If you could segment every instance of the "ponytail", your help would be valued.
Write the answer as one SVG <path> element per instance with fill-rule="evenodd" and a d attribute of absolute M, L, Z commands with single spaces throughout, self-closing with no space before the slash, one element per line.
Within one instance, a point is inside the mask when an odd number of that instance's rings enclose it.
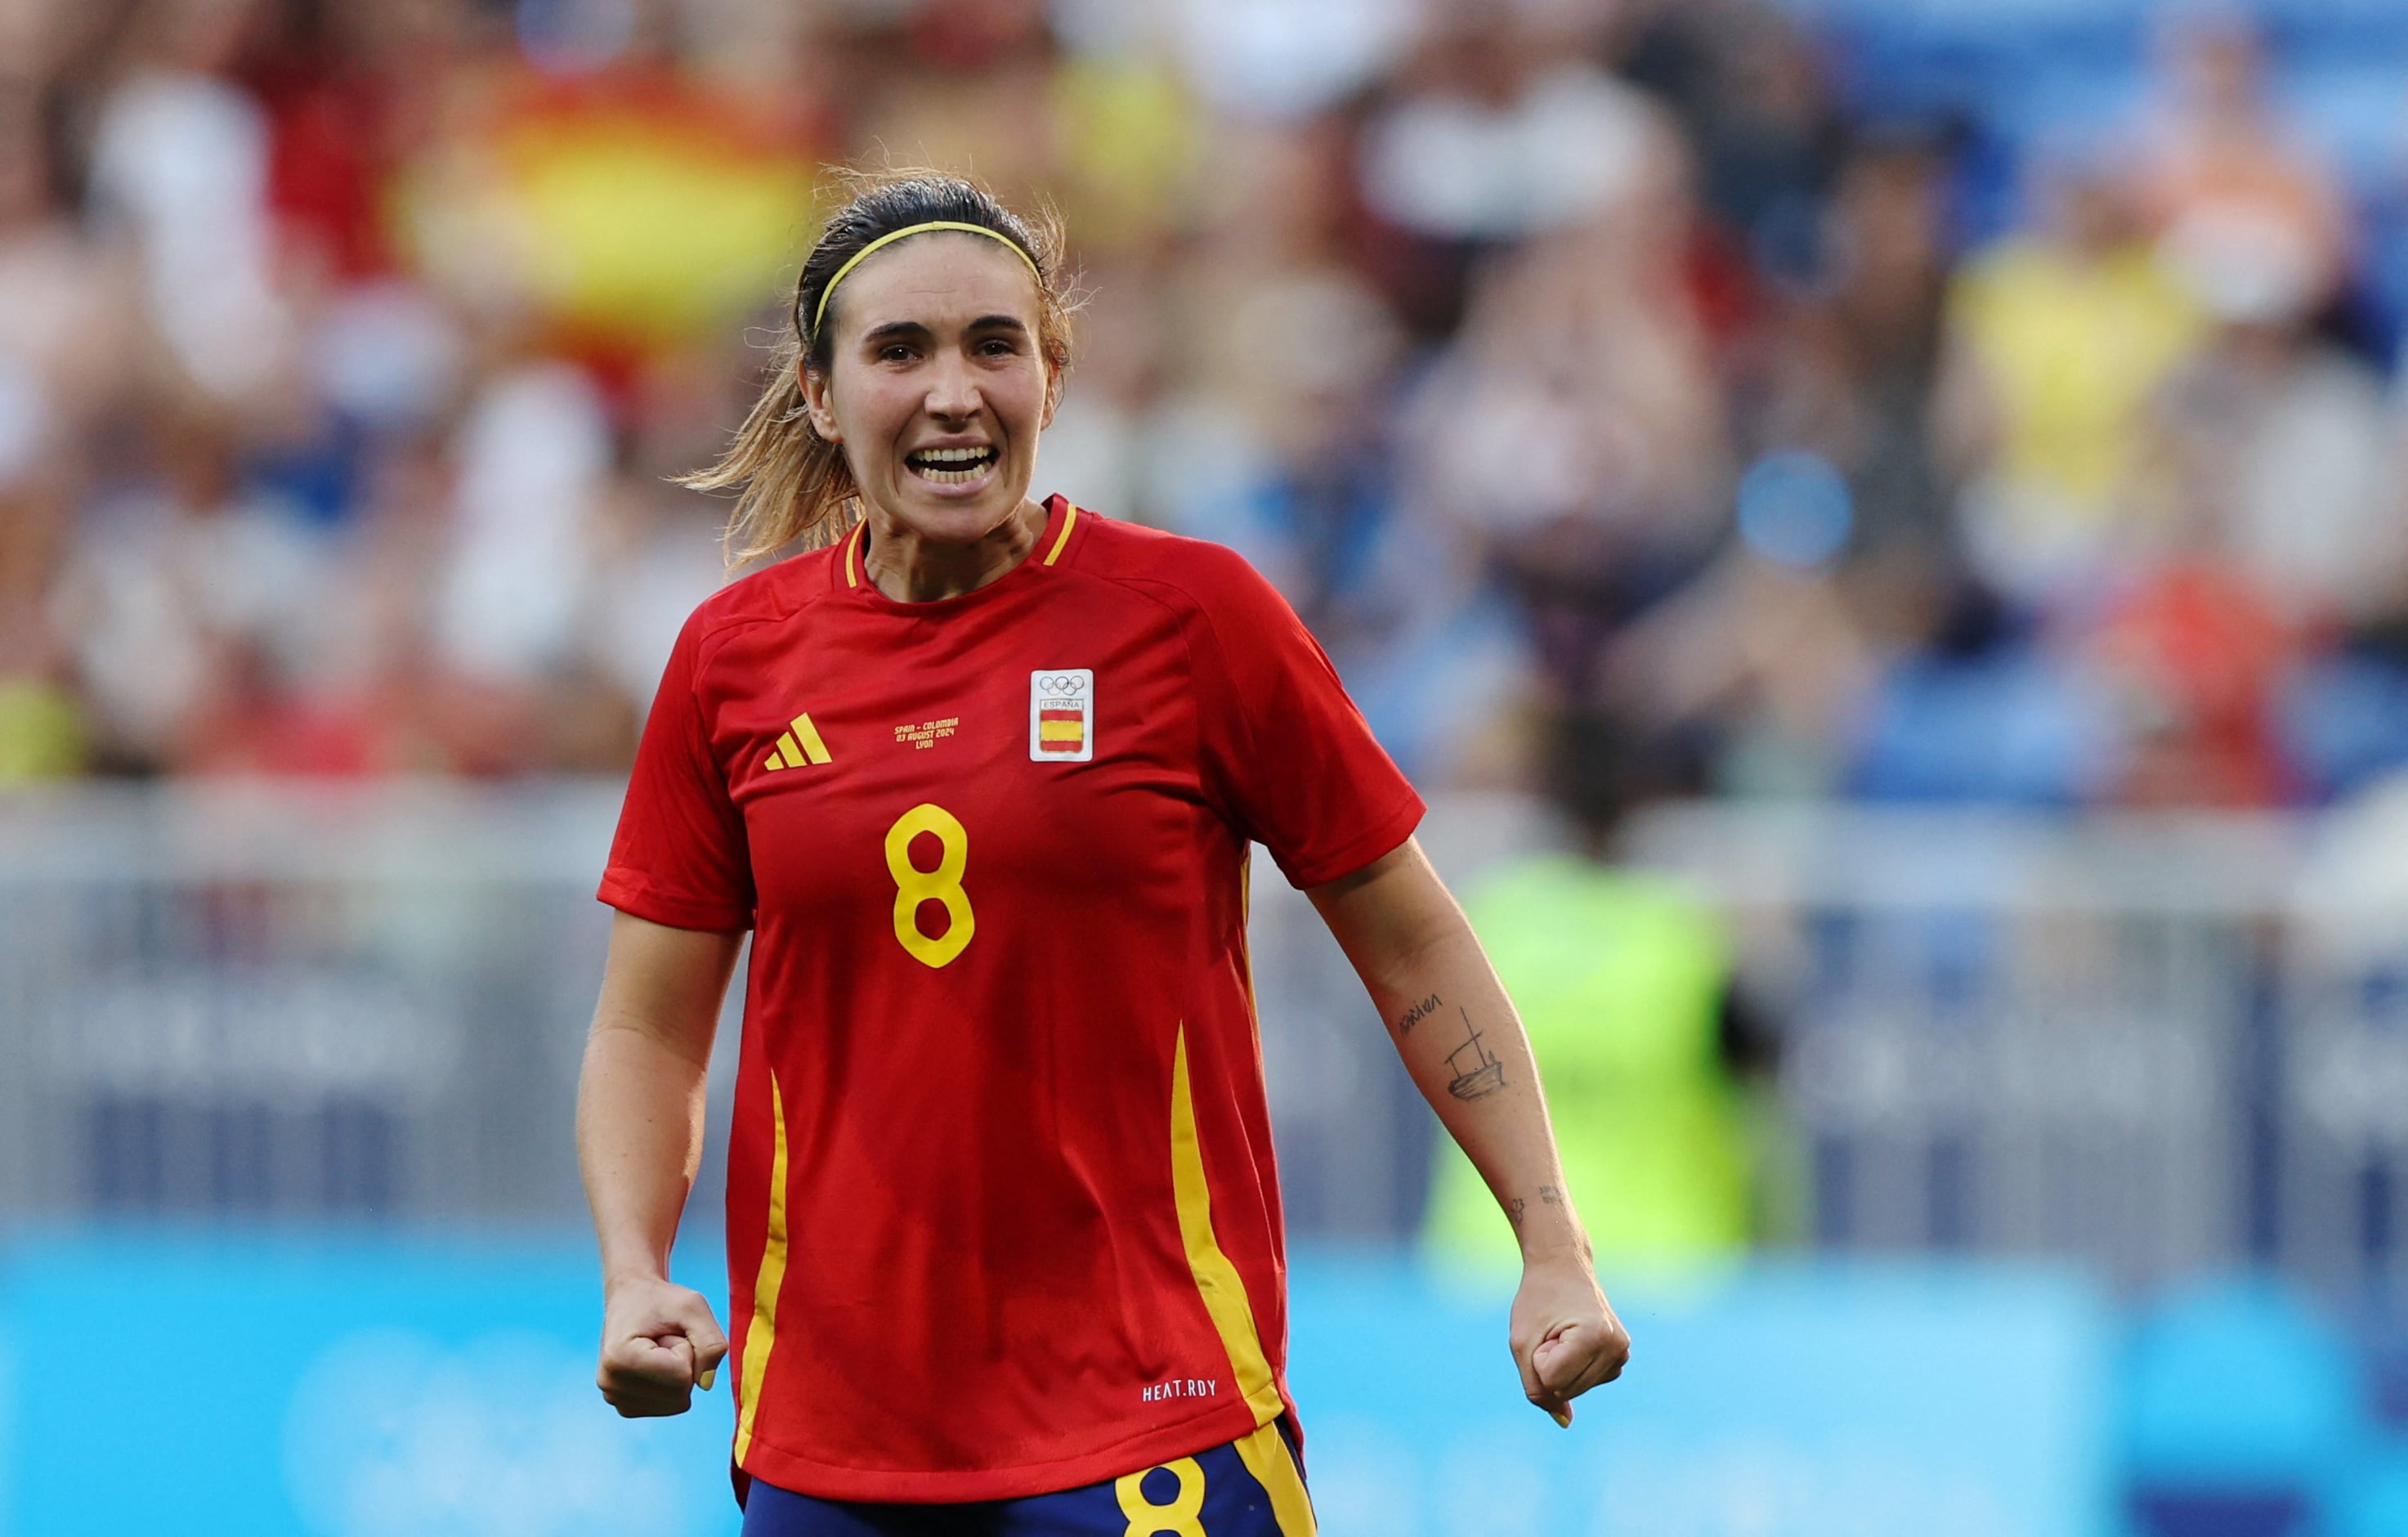
<path fill-rule="evenodd" d="M 806 550 L 830 545 L 843 537 L 854 520 L 857 487 L 840 445 L 820 437 L 810 418 L 803 389 L 804 352 L 800 339 L 789 335 L 779 344 L 768 382 L 719 461 L 707 469 L 678 478 L 679 483 L 705 493 L 736 489 L 738 496 L 724 539 L 727 568 L 733 572 L 789 546 Z"/>

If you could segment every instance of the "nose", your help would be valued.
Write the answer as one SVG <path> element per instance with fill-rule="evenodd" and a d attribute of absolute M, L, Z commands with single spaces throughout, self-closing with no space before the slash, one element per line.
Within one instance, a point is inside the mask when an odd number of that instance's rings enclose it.
<path fill-rule="evenodd" d="M 930 417 L 955 422 L 976 415 L 982 405 L 982 395 L 968 363 L 959 352 L 949 350 L 940 352 L 929 376 L 924 408 Z"/>

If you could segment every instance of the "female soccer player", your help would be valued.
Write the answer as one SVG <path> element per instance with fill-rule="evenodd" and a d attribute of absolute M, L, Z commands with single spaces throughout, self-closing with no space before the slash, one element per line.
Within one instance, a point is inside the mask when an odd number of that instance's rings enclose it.
<path fill-rule="evenodd" d="M 1508 1336 L 1529 1401 L 1569 1424 L 1570 1399 L 1620 1372 L 1628 1342 L 1596 1283 L 1520 1027 L 1468 927 L 1411 836 L 1425 807 L 1370 736 L 1318 648 L 1277 593 L 1229 551 L 1027 497 L 1039 437 L 1060 397 L 1069 350 L 1059 240 L 963 181 L 925 175 L 870 182 L 825 226 L 800 274 L 789 355 L 708 484 L 742 486 L 730 538 L 740 557 L 813 547 L 730 584 L 697 609 L 674 649 L 644 734 L 600 897 L 619 911 L 580 1090 L 579 1142 L 607 1280 L 599 1386 L 623 1415 L 679 1414 L 730 1350 L 704 1298 L 666 1279 L 670 1242 L 698 1159 L 707 1056 L 742 932 L 753 931 L 727 1190 L 739 1493 L 753 1537 L 902 1532 L 1290 1537 L 1312 1531 L 1285 1386 L 1283 1234 L 1245 948 L 1247 849 L 1258 840 L 1313 901 L 1358 970 L 1412 1074 L 1518 1229 L 1526 1266 Z"/>

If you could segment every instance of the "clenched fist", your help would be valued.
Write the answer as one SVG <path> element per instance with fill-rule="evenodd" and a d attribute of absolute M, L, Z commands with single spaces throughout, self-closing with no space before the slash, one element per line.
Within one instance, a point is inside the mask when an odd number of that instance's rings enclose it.
<path fill-rule="evenodd" d="M 696 1291 L 654 1277 L 626 1277 L 612 1282 L 608 1287 L 597 1384 L 604 1397 L 624 1417 L 670 1416 L 687 1411 L 695 1386 L 708 1390 L 729 1345 L 706 1300 Z"/>
<path fill-rule="evenodd" d="M 1529 1401 L 1569 1428 L 1573 1398 L 1619 1375 L 1630 1355 L 1630 1338 L 1605 1298 L 1584 1256 L 1566 1256 L 1528 1261 L 1510 1315 L 1509 1343 Z"/>

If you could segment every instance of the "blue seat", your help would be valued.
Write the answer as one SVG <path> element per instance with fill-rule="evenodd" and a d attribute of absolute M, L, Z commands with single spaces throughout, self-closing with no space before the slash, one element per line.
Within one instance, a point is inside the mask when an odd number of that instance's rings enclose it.
<path fill-rule="evenodd" d="M 2312 1537 L 2372 1440 L 2363 1367 L 2350 1341 L 2286 1289 L 2269 1280 L 2237 1278 L 2209 1282 L 2171 1297 L 2144 1315 L 2131 1339 L 2123 1428 L 2134 1515 L 2148 1537 Z"/>
<path fill-rule="evenodd" d="M 2136 1491 L 2129 1515 L 2142 1537 L 2306 1537 L 2318 1532 L 2314 1504 L 2305 1495 L 2293 1492 L 2269 1493 L 2174 1491 L 2145 1489 Z"/>
<path fill-rule="evenodd" d="M 2255 0 L 2250 9 L 2260 19 L 2281 48 L 2346 49 L 2350 44 L 2395 43 L 2408 35 L 2408 19 L 2395 0 Z"/>
<path fill-rule="evenodd" d="M 2329 1537 L 2398 1537 L 2408 1532 L 2408 1447 L 2395 1444 L 2371 1459 L 2349 1479 L 2347 1487 L 2339 1493 Z"/>

